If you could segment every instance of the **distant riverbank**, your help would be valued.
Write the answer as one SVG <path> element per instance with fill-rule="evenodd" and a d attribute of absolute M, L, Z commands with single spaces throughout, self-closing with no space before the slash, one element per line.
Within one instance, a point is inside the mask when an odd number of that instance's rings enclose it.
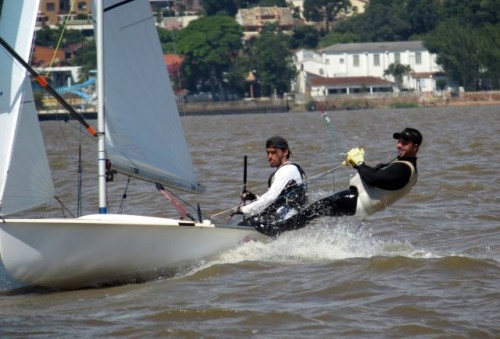
<path fill-rule="evenodd" d="M 279 99 L 275 100 L 264 98 L 237 101 L 190 103 L 182 103 L 178 105 L 180 116 L 261 113 L 303 112 L 310 110 L 346 110 L 388 108 L 395 108 L 444 106 L 500 105 L 500 91 L 490 91 L 488 92 L 468 92 L 455 96 L 445 93 L 439 95 L 408 93 L 397 95 L 388 95 L 383 97 L 361 96 L 329 96 L 316 101 L 299 101 Z M 68 116 L 67 112 L 61 109 L 39 111 L 39 120 L 47 120 L 64 119 Z M 94 107 L 78 111 L 88 119 L 95 119 L 97 115 Z"/>

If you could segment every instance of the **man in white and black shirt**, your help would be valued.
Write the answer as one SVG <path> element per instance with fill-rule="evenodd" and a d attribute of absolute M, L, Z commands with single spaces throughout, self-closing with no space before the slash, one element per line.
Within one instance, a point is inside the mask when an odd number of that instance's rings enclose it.
<path fill-rule="evenodd" d="M 249 225 L 253 226 L 258 230 L 264 227 L 268 227 L 273 224 L 279 221 L 285 220 L 298 213 L 299 210 L 305 206 L 307 199 L 307 195 L 305 181 L 305 174 L 300 166 L 290 161 L 291 152 L 287 141 L 283 137 L 277 136 L 273 136 L 266 141 L 266 148 L 267 156 L 270 167 L 276 168 L 276 172 L 272 173 L 268 181 L 268 191 L 259 197 L 248 191 L 242 192 L 242 200 L 246 201 L 250 200 L 250 204 L 238 206 L 238 212 L 244 213 L 244 221 L 239 225 Z"/>

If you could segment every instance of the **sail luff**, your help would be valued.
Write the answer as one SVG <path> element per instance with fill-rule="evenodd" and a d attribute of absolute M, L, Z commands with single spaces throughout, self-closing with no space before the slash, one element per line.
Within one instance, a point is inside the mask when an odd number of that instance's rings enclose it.
<path fill-rule="evenodd" d="M 168 75 L 151 9 L 146 1 L 126 1 L 112 0 L 105 3 L 104 14 L 104 63 L 105 73 L 104 84 L 105 90 L 106 150 L 113 167 L 120 171 L 145 180 L 161 183 L 169 187 L 192 191 L 203 190 L 197 182 L 190 154 L 177 108 L 171 84 Z"/>

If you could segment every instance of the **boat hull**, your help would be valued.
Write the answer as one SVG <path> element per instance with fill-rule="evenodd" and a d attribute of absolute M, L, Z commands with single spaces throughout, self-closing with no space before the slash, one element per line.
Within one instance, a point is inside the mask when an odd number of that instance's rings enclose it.
<path fill-rule="evenodd" d="M 135 216 L 113 215 L 92 215 L 76 219 L 6 219 L 4 223 L 0 223 L 0 246 L 1 258 L 8 273 L 14 278 L 26 284 L 68 289 L 99 285 L 111 282 L 124 281 L 133 277 L 147 277 L 167 269 L 173 269 L 231 248 L 250 240 L 262 241 L 267 238 L 250 227 L 232 226 L 216 226 L 208 222 L 200 224 L 181 220 Z"/>

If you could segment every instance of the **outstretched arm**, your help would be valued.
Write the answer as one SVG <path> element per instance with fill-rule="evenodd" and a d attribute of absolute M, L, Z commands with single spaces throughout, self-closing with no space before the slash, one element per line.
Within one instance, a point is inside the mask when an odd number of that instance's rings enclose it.
<path fill-rule="evenodd" d="M 387 190 L 398 190 L 405 186 L 408 182 L 411 176 L 411 170 L 408 165 L 400 162 L 396 162 L 385 166 L 378 166 L 374 168 L 363 163 L 355 167 L 358 171 L 361 178 L 366 184 Z"/>

